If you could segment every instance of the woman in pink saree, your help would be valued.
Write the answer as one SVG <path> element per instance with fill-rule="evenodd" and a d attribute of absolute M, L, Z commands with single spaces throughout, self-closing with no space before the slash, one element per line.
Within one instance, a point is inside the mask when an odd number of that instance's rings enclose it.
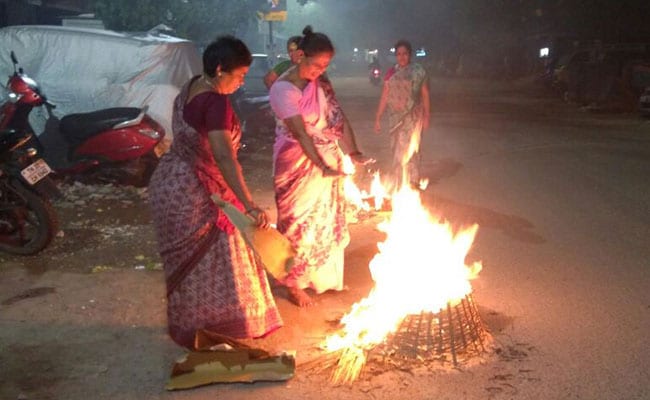
<path fill-rule="evenodd" d="M 395 46 L 395 52 L 397 64 L 387 71 L 376 115 L 375 130 L 378 134 L 381 130 L 380 118 L 388 105 L 388 123 L 392 154 L 391 183 L 392 190 L 397 190 L 404 182 L 419 188 L 420 174 L 419 166 L 420 156 L 418 151 L 420 143 L 422 131 L 428 129 L 430 116 L 430 105 L 428 84 L 425 69 L 418 64 L 411 62 L 412 48 L 408 41 L 400 40 Z"/>
<path fill-rule="evenodd" d="M 149 200 L 166 277 L 168 326 L 170 335 L 179 345 L 192 348 L 196 331 L 202 329 L 237 338 L 261 337 L 280 327 L 282 323 L 264 270 L 240 234 L 223 213 L 210 199 L 210 195 L 216 194 L 253 218 L 259 226 L 268 226 L 267 214 L 255 205 L 245 182 L 236 156 L 241 134 L 240 124 L 227 97 L 240 86 L 252 60 L 251 54 L 243 42 L 231 36 L 219 38 L 207 47 L 203 55 L 204 72 L 187 83 L 174 101 L 173 120 L 174 139 L 170 151 L 162 157 L 149 185 Z"/>
<path fill-rule="evenodd" d="M 300 306 L 309 305 L 313 299 L 303 290 L 309 288 L 319 293 L 329 290 L 343 290 L 343 253 L 349 241 L 343 187 L 342 158 L 345 151 L 354 162 L 363 164 L 369 161 L 358 149 L 353 132 L 335 97 L 330 82 L 322 76 L 334 54 L 334 49 L 327 35 L 313 32 L 307 25 L 297 50 L 300 54 L 300 62 L 285 73 L 272 85 L 270 92 L 270 102 L 278 121 L 276 128 L 276 140 L 274 146 L 274 183 L 276 203 L 278 212 L 278 228 L 292 243 L 297 251 L 294 267 L 282 284 L 287 286 L 291 301 Z"/>

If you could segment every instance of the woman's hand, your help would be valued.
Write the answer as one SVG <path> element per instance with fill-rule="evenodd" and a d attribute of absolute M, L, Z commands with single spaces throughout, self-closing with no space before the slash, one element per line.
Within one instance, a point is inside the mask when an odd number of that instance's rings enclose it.
<path fill-rule="evenodd" d="M 375 158 L 368 157 L 359 152 L 355 152 L 357 153 L 353 153 L 349 154 L 350 158 L 355 164 L 360 165 L 366 165 L 371 164 L 376 162 Z"/>
<path fill-rule="evenodd" d="M 323 176 L 328 177 L 341 177 L 346 175 L 344 172 L 336 169 L 331 168 L 327 165 L 326 167 L 322 169 L 323 175 Z"/>
<path fill-rule="evenodd" d="M 254 221 L 254 222 L 258 227 L 267 228 L 270 226 L 268 216 L 265 211 L 258 207 L 254 207 L 246 211 L 246 215 L 250 216 Z"/>
<path fill-rule="evenodd" d="M 381 124 L 379 119 L 376 119 L 375 122 L 375 128 L 374 126 L 375 133 L 380 133 L 381 131 Z"/>

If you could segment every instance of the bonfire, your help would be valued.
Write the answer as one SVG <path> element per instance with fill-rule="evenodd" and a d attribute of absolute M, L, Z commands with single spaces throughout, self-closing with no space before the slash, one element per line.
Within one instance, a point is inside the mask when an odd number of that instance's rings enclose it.
<path fill-rule="evenodd" d="M 471 297 L 472 288 L 470 283 L 478 274 L 482 267 L 479 261 L 466 266 L 465 261 L 478 229 L 478 224 L 455 231 L 449 223 L 433 215 L 423 206 L 420 196 L 420 191 L 404 186 L 389 196 L 381 186 L 378 172 L 373 179 L 372 195 L 358 189 L 350 179 L 346 184 L 346 193 L 361 210 L 380 209 L 383 202 L 390 199 L 391 211 L 377 228 L 386 234 L 385 240 L 378 244 L 378 252 L 371 261 L 369 267 L 375 285 L 368 296 L 352 306 L 351 310 L 341 319 L 341 329 L 325 339 L 321 345 L 325 351 L 338 357 L 333 376 L 334 382 L 351 382 L 357 379 L 366 362 L 368 351 L 382 344 L 399 329 L 405 319 L 411 316 L 430 315 L 427 335 L 436 352 L 452 351 L 456 363 L 457 342 L 462 346 L 469 346 L 479 341 L 481 345 L 485 334 Z M 448 339 L 442 337 L 451 335 L 451 346 Z M 454 326 L 456 318 L 460 326 Z M 453 316 L 456 307 L 460 310 Z M 434 336 L 440 340 L 431 341 Z"/>

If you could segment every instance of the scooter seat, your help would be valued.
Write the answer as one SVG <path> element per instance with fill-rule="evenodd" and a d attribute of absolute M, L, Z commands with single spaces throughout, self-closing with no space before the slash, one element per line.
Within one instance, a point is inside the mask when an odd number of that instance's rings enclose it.
<path fill-rule="evenodd" d="M 134 107 L 119 107 L 117 108 L 109 108 L 87 113 L 70 114 L 63 117 L 60 121 L 59 129 L 63 137 L 68 143 L 74 147 L 82 143 L 89 138 L 103 131 L 112 129 L 116 125 L 120 123 L 136 119 L 142 110 Z"/>

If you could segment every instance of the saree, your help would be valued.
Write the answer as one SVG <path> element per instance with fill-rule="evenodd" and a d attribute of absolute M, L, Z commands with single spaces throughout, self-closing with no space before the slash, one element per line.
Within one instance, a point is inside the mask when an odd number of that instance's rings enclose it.
<path fill-rule="evenodd" d="M 210 193 L 215 193 L 241 210 L 242 206 L 226 183 L 213 158 L 206 132 L 198 132 L 183 119 L 183 112 L 190 88 L 187 83 L 175 100 L 172 119 L 174 139 L 169 152 L 163 156 L 151 179 L 149 189 L 149 202 L 161 257 L 163 261 L 167 288 L 167 310 L 169 334 L 180 345 L 191 348 L 197 330 L 202 329 L 237 338 L 260 337 L 280 327 L 282 322 L 270 289 L 265 271 L 240 234 L 223 213 L 209 198 Z M 241 132 L 238 121 L 235 121 L 232 139 L 234 150 L 238 149 Z"/>
<path fill-rule="evenodd" d="M 303 119 L 307 132 L 311 137 L 323 161 L 332 168 L 342 169 L 342 154 L 337 142 L 343 133 L 343 114 L 328 80 L 319 79 L 309 82 L 302 91 L 287 81 L 277 81 L 271 89 L 270 96 L 271 105 L 277 117 L 276 134 L 273 157 L 275 198 L 278 214 L 278 229 L 290 240 L 297 252 L 293 269 L 282 283 L 289 287 L 310 288 L 319 293 L 329 290 L 343 290 L 344 249 L 350 241 L 346 221 L 346 202 L 343 190 L 343 180 L 338 177 L 324 177 L 322 170 L 307 157 L 282 120 L 300 114 Z"/>
<path fill-rule="evenodd" d="M 411 63 L 404 67 L 397 65 L 388 70 L 384 81 L 388 88 L 387 107 L 392 156 L 391 171 L 391 185 L 393 190 L 397 190 L 404 183 L 418 183 L 420 179 L 419 165 L 420 161 L 419 147 L 423 125 L 424 110 L 421 101 L 421 94 L 422 86 L 426 81 L 426 71 L 419 64 Z"/>

